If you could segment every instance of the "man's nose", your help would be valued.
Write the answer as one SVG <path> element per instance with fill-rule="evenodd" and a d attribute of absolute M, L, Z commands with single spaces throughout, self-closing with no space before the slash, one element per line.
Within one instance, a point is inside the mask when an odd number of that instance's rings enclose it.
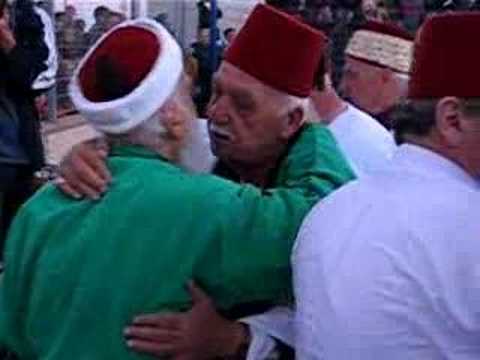
<path fill-rule="evenodd" d="M 219 97 L 219 98 L 212 100 L 209 105 L 207 111 L 207 116 L 210 121 L 216 124 L 221 125 L 228 123 L 229 114 L 228 109 L 228 105 L 225 97 Z"/>

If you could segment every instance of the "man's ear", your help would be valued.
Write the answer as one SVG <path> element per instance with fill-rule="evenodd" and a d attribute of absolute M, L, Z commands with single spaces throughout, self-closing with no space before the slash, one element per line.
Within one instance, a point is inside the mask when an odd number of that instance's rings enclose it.
<path fill-rule="evenodd" d="M 463 115 L 461 103 L 460 99 L 453 97 L 444 97 L 437 103 L 435 114 L 436 117 L 435 128 L 448 147 L 456 147 L 462 143 L 464 131 L 463 126 L 464 115 Z"/>
<path fill-rule="evenodd" d="M 299 129 L 303 126 L 304 122 L 305 115 L 305 111 L 302 107 L 297 107 L 290 111 L 287 115 L 287 123 L 281 135 L 286 140 L 290 139 L 290 138 L 297 133 Z"/>

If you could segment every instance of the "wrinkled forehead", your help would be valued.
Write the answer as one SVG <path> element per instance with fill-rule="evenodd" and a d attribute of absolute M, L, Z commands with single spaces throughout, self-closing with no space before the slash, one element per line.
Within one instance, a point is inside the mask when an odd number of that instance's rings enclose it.
<path fill-rule="evenodd" d="M 347 55 L 345 58 L 345 64 L 344 71 L 362 75 L 370 76 L 374 75 L 381 74 L 382 71 L 386 69 L 386 68 L 372 64 L 366 61 L 355 58 L 351 56 Z"/>
<path fill-rule="evenodd" d="M 280 95 L 280 92 L 263 83 L 254 77 L 226 61 L 223 61 L 219 69 L 215 74 L 213 80 L 214 84 L 223 88 L 229 88 L 241 90 L 253 96 L 270 95 Z"/>

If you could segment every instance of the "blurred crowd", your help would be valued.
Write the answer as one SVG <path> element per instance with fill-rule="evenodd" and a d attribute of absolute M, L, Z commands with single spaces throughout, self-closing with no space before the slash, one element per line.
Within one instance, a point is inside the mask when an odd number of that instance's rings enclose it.
<path fill-rule="evenodd" d="M 125 15 L 121 13 L 113 11 L 105 6 L 99 6 L 93 11 L 94 23 L 88 30 L 85 20 L 78 17 L 78 13 L 76 9 L 73 5 L 68 5 L 64 12 L 59 12 L 55 13 L 56 40 L 60 59 L 60 65 L 58 75 L 58 105 L 60 115 L 72 110 L 71 104 L 67 94 L 68 82 L 79 60 L 98 39 L 109 30 L 127 19 Z"/>

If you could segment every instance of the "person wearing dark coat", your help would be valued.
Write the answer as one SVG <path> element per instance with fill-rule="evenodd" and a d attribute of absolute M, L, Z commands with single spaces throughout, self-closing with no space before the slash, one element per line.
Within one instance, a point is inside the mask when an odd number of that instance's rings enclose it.
<path fill-rule="evenodd" d="M 19 206 L 32 194 L 32 186 L 33 174 L 44 165 L 44 155 L 40 132 L 39 119 L 34 103 L 34 98 L 39 94 L 39 90 L 33 90 L 35 81 L 48 69 L 49 50 L 45 40 L 45 34 L 44 25 L 39 15 L 34 9 L 34 4 L 29 0 L 18 0 L 10 7 L 5 8 L 4 14 L 0 19 L 0 192 L 0 255 L 3 248 L 3 240 L 9 224 Z"/>

